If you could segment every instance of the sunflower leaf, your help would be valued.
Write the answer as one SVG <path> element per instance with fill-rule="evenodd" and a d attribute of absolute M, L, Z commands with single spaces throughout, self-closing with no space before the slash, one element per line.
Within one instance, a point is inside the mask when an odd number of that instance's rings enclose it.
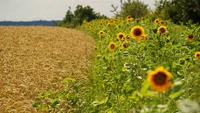
<path fill-rule="evenodd" d="M 168 96 L 172 99 L 174 99 L 178 97 L 183 93 L 181 92 L 178 92 L 171 94 Z"/>

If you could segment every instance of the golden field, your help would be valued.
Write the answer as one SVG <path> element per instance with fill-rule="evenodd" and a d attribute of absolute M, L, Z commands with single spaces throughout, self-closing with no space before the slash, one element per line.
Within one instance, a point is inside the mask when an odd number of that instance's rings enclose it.
<path fill-rule="evenodd" d="M 35 27 L 31 26 L 30 27 L 16 26 L 11 26 L 7 27 L 0 27 L 0 113 L 8 113 L 6 112 L 15 113 L 30 113 L 38 112 L 37 110 L 33 109 L 32 105 L 35 100 L 38 93 L 50 89 L 58 90 L 56 91 L 62 90 L 62 86 L 61 81 L 66 77 L 71 77 L 79 79 L 86 79 L 84 73 L 89 65 L 89 60 L 92 56 L 95 42 L 91 37 L 80 31 L 65 28 L 55 27 L 49 27 L 39 26 Z"/>

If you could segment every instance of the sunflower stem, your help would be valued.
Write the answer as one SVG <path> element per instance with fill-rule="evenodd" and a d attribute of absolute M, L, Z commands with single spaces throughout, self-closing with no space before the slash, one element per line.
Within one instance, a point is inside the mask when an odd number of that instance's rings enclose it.
<path fill-rule="evenodd" d="M 139 58 L 139 53 L 138 40 L 136 40 L 136 50 L 137 54 L 136 52 L 137 64 L 137 75 L 139 75 L 140 70 L 139 63 L 140 65 Z"/>
<path fill-rule="evenodd" d="M 161 94 L 161 104 L 164 105 L 165 103 L 165 96 L 163 91 Z"/>

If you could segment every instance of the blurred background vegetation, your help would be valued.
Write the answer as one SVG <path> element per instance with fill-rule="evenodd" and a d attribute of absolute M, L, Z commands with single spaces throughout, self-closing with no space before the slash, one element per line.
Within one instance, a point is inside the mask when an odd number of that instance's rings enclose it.
<path fill-rule="evenodd" d="M 152 18 L 152 20 L 159 18 L 160 19 L 165 20 L 169 20 L 177 24 L 181 24 L 182 23 L 186 24 L 189 21 L 193 23 L 199 23 L 200 21 L 200 1 L 198 0 L 155 0 L 155 9 L 150 9 L 147 4 L 144 3 L 139 0 L 128 0 L 124 2 L 123 2 L 121 6 L 121 10 L 119 11 L 117 10 L 117 6 L 110 5 L 114 8 L 111 12 L 113 12 L 115 16 L 113 17 L 118 18 L 124 18 L 128 16 L 130 16 L 133 18 L 138 18 L 145 17 Z M 76 11 L 72 12 L 70 6 L 63 20 L 57 25 L 64 27 L 73 28 L 77 26 L 82 24 L 84 20 L 88 22 L 95 19 L 109 18 L 104 15 L 99 14 L 101 13 L 96 13 L 93 8 L 89 6 L 83 7 L 82 5 L 78 5 L 75 10 Z"/>

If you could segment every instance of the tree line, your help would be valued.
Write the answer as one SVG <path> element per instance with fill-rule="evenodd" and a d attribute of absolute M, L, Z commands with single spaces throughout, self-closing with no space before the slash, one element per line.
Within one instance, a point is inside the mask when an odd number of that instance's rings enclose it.
<path fill-rule="evenodd" d="M 120 17 L 121 18 L 127 18 L 125 17 L 130 16 L 133 18 L 149 17 L 153 19 L 159 18 L 160 19 L 166 20 L 170 20 L 175 23 L 179 24 L 182 23 L 186 23 L 189 21 L 191 21 L 195 23 L 199 23 L 200 21 L 200 1 L 198 0 L 155 0 L 155 8 L 154 10 L 150 9 L 148 5 L 143 2 L 139 0 L 126 0 L 126 1 L 122 3 L 121 9 L 122 10 L 118 11 L 117 10 L 118 7 L 113 6 L 115 5 L 110 5 L 112 6 L 114 10 L 110 12 L 113 12 L 116 18 Z M 94 9 L 89 6 L 84 7 L 81 5 L 77 5 L 77 6 L 74 12 L 72 12 L 70 7 L 61 23 L 57 24 L 60 26 L 66 27 L 70 27 L 72 28 L 82 24 L 84 20 L 89 22 L 90 21 L 94 19 L 98 19 L 107 18 L 106 16 L 95 12 Z"/>

